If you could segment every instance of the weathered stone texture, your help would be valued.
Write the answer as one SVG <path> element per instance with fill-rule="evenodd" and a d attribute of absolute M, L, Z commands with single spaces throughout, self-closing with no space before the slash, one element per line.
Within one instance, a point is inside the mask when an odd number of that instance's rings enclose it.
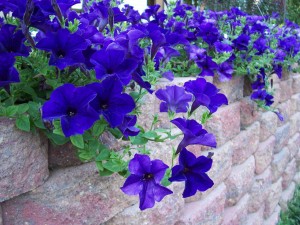
<path fill-rule="evenodd" d="M 256 122 L 253 124 L 245 130 L 240 132 L 232 141 L 233 145 L 233 151 L 232 158 L 233 164 L 240 164 L 243 162 L 253 154 L 257 149 L 259 142 L 260 126 L 260 122 Z"/>
<path fill-rule="evenodd" d="M 264 203 L 257 212 L 248 214 L 245 224 L 246 225 L 262 225 L 264 221 L 263 216 L 264 210 L 264 206 L 265 208 Z"/>
<path fill-rule="evenodd" d="M 290 157 L 288 148 L 284 148 L 282 151 L 274 155 L 274 157 L 272 163 L 273 178 L 273 182 L 279 179 L 283 173 L 285 169 L 287 164 L 288 164 L 289 160 Z"/>
<path fill-rule="evenodd" d="M 241 119 L 241 126 L 244 127 L 248 126 L 257 121 L 261 113 L 258 109 L 257 105 L 254 101 L 249 98 L 251 97 L 245 97 L 240 101 L 241 105 L 240 109 L 241 109 L 240 115 Z"/>
<path fill-rule="evenodd" d="M 282 102 L 287 100 L 290 99 L 293 93 L 292 85 L 293 81 L 292 79 L 288 79 L 284 81 L 280 81 L 280 83 L 279 83 L 281 91 L 280 92 L 280 99 Z"/>
<path fill-rule="evenodd" d="M 290 130 L 290 136 L 291 136 L 298 132 L 300 127 L 300 112 L 297 113 L 292 116 L 291 115 L 290 121 L 291 125 Z"/>
<path fill-rule="evenodd" d="M 295 75 L 294 77 L 293 75 L 292 82 L 293 80 L 292 86 L 292 90 L 294 94 L 299 93 L 300 93 L 300 75 Z"/>
<path fill-rule="evenodd" d="M 284 190 L 289 187 L 289 186 L 297 171 L 296 165 L 296 161 L 295 159 L 291 159 L 293 160 L 289 162 L 284 171 L 282 175 L 283 180 L 282 181 L 282 186 L 283 190 Z"/>
<path fill-rule="evenodd" d="M 220 147 L 240 132 L 240 103 L 234 103 L 219 109 L 208 122 L 205 126 L 209 132 L 213 133 L 216 137 L 217 142 Z"/>
<path fill-rule="evenodd" d="M 277 206 L 272 214 L 264 221 L 263 225 L 277 225 L 279 220 L 280 214 L 281 209 L 279 205 L 277 205 Z"/>
<path fill-rule="evenodd" d="M 284 119 L 283 121 L 278 121 L 279 125 L 282 124 L 287 123 L 289 120 L 292 114 L 292 106 L 293 108 L 291 101 L 292 100 L 287 100 L 289 101 L 286 101 L 282 103 L 280 103 L 277 107 L 279 111 L 282 115 Z"/>
<path fill-rule="evenodd" d="M 226 197 L 226 206 L 232 206 L 236 204 L 242 196 L 250 190 L 253 184 L 254 180 L 255 161 L 253 156 L 252 156 L 243 163 L 243 164 L 232 167 L 232 171 L 228 178 L 225 181 L 226 186 L 227 190 Z"/>
<path fill-rule="evenodd" d="M 0 118 L 0 181 L 0 202 L 1 202 L 29 191 L 44 183 L 49 175 L 48 167 L 47 152 L 48 145 L 46 140 L 41 135 L 21 131 L 15 128 L 14 120 L 10 120 L 5 118 Z"/>
<path fill-rule="evenodd" d="M 298 152 L 300 147 L 300 134 L 298 133 L 297 133 L 291 137 L 288 143 L 288 147 L 290 152 L 290 158 L 294 158 Z"/>
<path fill-rule="evenodd" d="M 270 189 L 269 194 L 265 202 L 265 205 L 264 218 L 267 218 L 271 216 L 275 209 L 278 205 L 280 197 L 281 197 L 282 191 L 282 178 L 280 178 L 274 183 L 272 185 Z"/>
<path fill-rule="evenodd" d="M 3 203 L 3 216 L 4 224 L 26 224 L 26 222 L 30 224 L 67 224 L 83 224 L 98 225 L 108 220 L 118 213 L 122 211 L 126 208 L 138 202 L 138 196 L 127 196 L 119 189 L 123 184 L 124 180 L 121 176 L 117 175 L 109 177 L 100 177 L 94 163 L 89 163 L 76 167 L 60 169 L 53 172 L 45 184 L 32 191 Z"/>
<path fill-rule="evenodd" d="M 224 212 L 224 217 L 222 225 L 236 225 L 243 224 L 247 218 L 248 204 L 251 200 L 248 194 L 246 194 L 246 195 L 242 197 L 236 205 L 231 207 L 226 208 Z"/>
<path fill-rule="evenodd" d="M 259 209 L 264 203 L 268 196 L 268 192 L 271 186 L 272 182 L 272 174 L 271 167 L 268 167 L 263 173 L 257 176 L 255 176 L 253 185 L 249 193 L 250 193 L 250 197 L 251 201 L 249 201 L 249 205 L 248 212 L 253 213 L 259 210 Z"/>
<path fill-rule="evenodd" d="M 300 183 L 300 172 L 297 172 L 293 179 L 298 186 Z"/>
<path fill-rule="evenodd" d="M 264 112 L 261 117 L 260 122 L 260 141 L 264 141 L 265 140 L 276 132 L 278 119 L 275 113 L 271 112 Z"/>
<path fill-rule="evenodd" d="M 300 93 L 293 95 L 291 99 L 292 103 L 293 110 L 296 111 L 300 111 Z"/>
<path fill-rule="evenodd" d="M 289 201 L 293 198 L 294 194 L 294 193 L 296 186 L 294 182 L 292 182 L 288 188 L 284 191 L 283 191 L 280 199 L 279 204 L 282 210 L 285 211 L 287 210 L 287 205 L 288 201 Z"/>
<path fill-rule="evenodd" d="M 184 208 L 181 212 L 181 220 L 177 221 L 176 225 L 181 225 L 185 224 L 192 225 L 196 224 L 199 225 L 218 225 L 222 224 L 225 201 L 226 186 L 223 183 L 220 185 L 204 199 L 196 202 L 187 203 Z"/>
<path fill-rule="evenodd" d="M 276 137 L 272 136 L 265 141 L 261 143 L 260 143 L 258 148 L 254 155 L 255 159 L 255 170 L 256 174 L 260 174 L 261 173 L 269 166 L 272 161 L 273 156 L 273 152 L 275 144 L 275 138 Z"/>
<path fill-rule="evenodd" d="M 290 125 L 290 123 L 288 123 L 280 127 L 278 127 L 276 132 L 275 135 L 276 142 L 275 143 L 274 153 L 277 153 L 283 149 L 283 148 L 287 143 L 289 139 Z"/>

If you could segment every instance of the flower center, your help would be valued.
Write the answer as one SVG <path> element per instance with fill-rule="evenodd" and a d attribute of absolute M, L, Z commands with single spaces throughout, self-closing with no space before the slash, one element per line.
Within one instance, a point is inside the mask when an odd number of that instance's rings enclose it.
<path fill-rule="evenodd" d="M 153 178 L 154 177 L 153 174 L 144 174 L 143 179 L 144 180 L 149 180 Z"/>
<path fill-rule="evenodd" d="M 77 112 L 76 109 L 70 108 L 67 110 L 67 115 L 71 117 L 75 116 Z"/>
<path fill-rule="evenodd" d="M 108 104 L 106 103 L 102 104 L 100 106 L 101 109 L 106 110 L 108 108 Z"/>
<path fill-rule="evenodd" d="M 66 54 L 65 51 L 64 51 L 60 49 L 57 53 L 57 56 L 60 58 L 64 58 Z"/>
<path fill-rule="evenodd" d="M 183 171 L 183 173 L 187 173 L 191 170 L 189 168 L 185 167 Z"/>

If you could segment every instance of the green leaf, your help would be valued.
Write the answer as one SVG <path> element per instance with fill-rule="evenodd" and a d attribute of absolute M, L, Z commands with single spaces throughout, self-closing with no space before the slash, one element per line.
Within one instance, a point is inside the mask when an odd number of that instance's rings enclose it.
<path fill-rule="evenodd" d="M 24 115 L 24 114 L 20 116 L 16 119 L 16 126 L 21 130 L 26 131 L 30 131 L 30 124 L 29 115 Z"/>
<path fill-rule="evenodd" d="M 105 168 L 101 171 L 99 171 L 99 175 L 102 176 L 109 176 L 113 174 L 115 172 L 105 169 Z"/>
<path fill-rule="evenodd" d="M 81 135 L 74 135 L 76 136 L 71 136 L 70 139 L 73 145 L 81 149 L 85 148 L 84 147 L 84 143 L 83 136 Z"/>
<path fill-rule="evenodd" d="M 10 106 L 6 108 L 6 113 L 5 113 L 7 117 L 12 117 L 16 115 L 18 111 L 18 106 L 13 106 L 15 105 L 11 106 Z"/>
<path fill-rule="evenodd" d="M 98 121 L 94 124 L 94 125 L 92 129 L 92 134 L 97 137 L 99 137 L 104 131 L 107 126 L 107 124 L 105 120 L 100 120 Z"/>
<path fill-rule="evenodd" d="M 110 150 L 105 147 L 107 146 L 102 145 L 100 146 L 101 150 L 100 154 L 96 157 L 96 161 L 100 161 L 109 159 L 110 155 L 111 150 L 110 152 Z"/>
<path fill-rule="evenodd" d="M 129 137 L 132 145 L 145 145 L 148 141 L 148 140 L 140 135 L 133 137 Z"/>
<path fill-rule="evenodd" d="M 55 144 L 58 145 L 62 145 L 66 144 L 69 140 L 70 139 L 63 136 L 59 135 L 53 133 L 45 132 L 46 136 Z"/>
<path fill-rule="evenodd" d="M 28 111 L 29 109 L 29 105 L 24 103 L 25 104 L 22 104 L 18 105 L 18 113 L 21 114 L 22 114 Z"/>
<path fill-rule="evenodd" d="M 156 132 L 154 131 L 149 131 L 145 133 L 142 135 L 142 136 L 147 139 L 153 140 L 154 139 L 158 136 Z"/>
<path fill-rule="evenodd" d="M 124 168 L 124 167 L 120 162 L 113 160 L 109 161 L 107 163 L 103 164 L 103 167 L 108 170 L 114 172 L 118 172 L 123 170 Z"/>

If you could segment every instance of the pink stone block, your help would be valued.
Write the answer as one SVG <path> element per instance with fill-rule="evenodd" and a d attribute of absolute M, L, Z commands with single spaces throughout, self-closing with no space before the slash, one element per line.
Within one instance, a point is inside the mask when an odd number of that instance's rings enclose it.
<path fill-rule="evenodd" d="M 276 137 L 272 136 L 265 141 L 259 144 L 259 146 L 257 150 L 254 155 L 255 159 L 255 170 L 256 174 L 260 174 L 269 166 L 272 161 L 273 156 L 273 152 L 275 144 L 275 138 Z"/>
<path fill-rule="evenodd" d="M 281 198 L 280 199 L 279 204 L 282 210 L 285 211 L 288 209 L 287 205 L 288 201 L 289 201 L 293 198 L 295 189 L 296 189 L 296 186 L 294 182 L 292 182 L 288 188 L 282 192 Z"/>
<path fill-rule="evenodd" d="M 280 178 L 274 183 L 272 185 L 270 189 L 269 194 L 265 202 L 265 207 L 264 216 L 265 220 L 266 218 L 274 216 L 275 215 L 272 215 L 275 209 L 275 213 L 277 211 L 276 207 L 278 206 L 279 200 L 281 196 L 282 192 L 282 178 Z"/>
<path fill-rule="evenodd" d="M 224 215 L 224 217 L 222 225 L 238 225 L 243 224 L 246 219 L 247 219 L 247 215 L 248 205 L 249 201 L 251 201 L 250 197 L 247 193 L 246 195 L 242 197 L 236 205 L 231 207 L 225 208 Z"/>

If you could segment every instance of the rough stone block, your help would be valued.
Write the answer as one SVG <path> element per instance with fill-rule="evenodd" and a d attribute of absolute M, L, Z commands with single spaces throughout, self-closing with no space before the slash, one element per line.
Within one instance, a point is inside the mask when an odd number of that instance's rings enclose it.
<path fill-rule="evenodd" d="M 43 136 L 29 132 L 24 132 L 17 129 L 14 121 L 6 118 L 0 118 L 0 176 L 0 202 L 4 201 L 34 189 L 45 182 L 49 175 L 47 154 L 48 142 Z"/>
<path fill-rule="evenodd" d="M 282 103 L 281 96 L 281 89 L 279 83 L 275 84 L 274 84 L 273 88 L 274 92 L 274 103 L 272 105 L 273 107 L 277 107 L 277 106 L 281 101 Z"/>
<path fill-rule="evenodd" d="M 276 132 L 275 135 L 276 142 L 275 143 L 274 153 L 277 153 L 282 150 L 283 147 L 286 146 L 289 139 L 290 125 L 290 123 L 288 123 L 280 127 L 278 127 Z"/>
<path fill-rule="evenodd" d="M 226 82 L 220 82 L 216 76 L 215 75 L 213 82 L 221 91 L 221 93 L 225 94 L 228 99 L 229 104 L 230 104 L 239 100 L 243 98 L 243 91 L 244 81 L 243 77 L 234 76 L 232 79 Z"/>
<path fill-rule="evenodd" d="M 295 135 L 291 137 L 288 143 L 288 147 L 290 152 L 290 158 L 294 158 L 296 155 L 299 149 L 300 143 L 300 134 L 298 133 L 295 134 Z"/>
<path fill-rule="evenodd" d="M 276 137 L 272 136 L 265 141 L 259 144 L 259 146 L 257 150 L 254 155 L 255 159 L 255 170 L 256 174 L 260 174 L 261 173 L 269 166 L 272 161 L 273 156 L 273 152 L 275 145 L 275 138 Z"/>
<path fill-rule="evenodd" d="M 292 79 L 288 79 L 284 81 L 281 81 L 279 84 L 281 89 L 280 94 L 280 98 L 282 102 L 287 100 L 290 99 L 293 93 L 292 85 L 293 81 Z"/>
<path fill-rule="evenodd" d="M 293 95 L 291 99 L 292 103 L 292 108 L 293 106 L 294 111 L 300 111 L 300 93 Z"/>
<path fill-rule="evenodd" d="M 279 204 L 275 209 L 273 213 L 274 214 L 272 214 L 264 221 L 263 225 L 277 225 L 279 221 L 281 208 L 280 208 Z"/>
<path fill-rule="evenodd" d="M 184 201 L 182 197 L 182 191 L 174 190 L 174 194 L 166 196 L 161 202 L 157 203 L 153 208 L 142 211 L 139 208 L 139 204 L 136 204 L 127 208 L 123 211 L 119 213 L 111 219 L 102 225 L 138 225 L 149 224 L 150 221 L 152 225 L 153 224 L 157 224 L 166 225 L 173 224 L 181 218 L 180 212 L 184 206 Z M 173 188 L 176 189 L 176 187 Z"/>
<path fill-rule="evenodd" d="M 216 149 L 210 150 L 209 152 L 215 153 L 214 154 L 212 158 L 213 158 L 213 162 L 212 167 L 208 173 L 207 173 L 209 177 L 213 180 L 214 184 L 214 186 L 206 191 L 204 192 L 200 192 L 198 191 L 194 196 L 187 198 L 185 198 L 185 202 L 192 202 L 197 201 L 201 199 L 203 199 L 228 177 L 231 172 L 232 162 L 232 142 L 227 142 L 226 144 Z M 208 151 L 203 151 L 201 155 L 208 155 Z"/>
<path fill-rule="evenodd" d="M 2 209 L 0 204 L 0 225 L 3 225 L 2 214 Z"/>
<path fill-rule="evenodd" d="M 282 191 L 282 178 L 281 178 L 276 181 L 276 182 L 272 184 L 270 189 L 269 194 L 265 202 L 265 206 L 264 217 L 265 219 L 271 216 L 275 209 L 278 205 L 280 197 L 281 197 Z"/>
<path fill-rule="evenodd" d="M 240 103 L 234 103 L 219 109 L 208 122 L 205 126 L 209 132 L 213 133 L 216 137 L 217 142 L 218 146 L 222 146 L 224 144 L 240 132 Z"/>
<path fill-rule="evenodd" d="M 32 191 L 7 201 L 2 204 L 4 224 L 95 224 L 100 224 L 108 220 L 118 213 L 122 211 L 126 208 L 138 202 L 138 196 L 126 196 L 120 189 L 124 182 L 124 178 L 118 175 L 107 177 L 100 177 L 94 163 L 88 163 L 77 167 L 71 167 L 57 170 L 52 172 L 46 183 Z"/>
<path fill-rule="evenodd" d="M 273 156 L 273 160 L 271 166 L 272 164 L 273 178 L 273 182 L 275 182 L 280 177 L 281 177 L 284 171 L 285 170 L 290 158 L 290 154 L 288 148 L 284 148 L 281 152 L 278 153 Z"/>
<path fill-rule="evenodd" d="M 282 186 L 283 190 L 284 190 L 289 187 L 289 186 L 297 171 L 296 164 L 296 159 L 292 159 L 292 161 L 288 163 L 288 164 L 282 175 Z"/>
<path fill-rule="evenodd" d="M 264 221 L 263 215 L 264 211 L 264 206 L 265 208 L 264 203 L 257 212 L 253 213 L 247 215 L 247 219 L 246 220 L 245 225 L 262 225 Z"/>
<path fill-rule="evenodd" d="M 225 184 L 227 188 L 226 199 L 226 206 L 232 206 L 236 204 L 242 196 L 250 190 L 252 186 L 254 181 L 254 177 L 255 163 L 254 156 L 250 156 L 243 164 L 232 167 L 232 171 L 228 178 L 225 180 Z"/>
<path fill-rule="evenodd" d="M 300 147 L 295 157 L 297 165 L 298 172 L 300 169 Z"/>
<path fill-rule="evenodd" d="M 240 106 L 241 111 L 240 113 L 241 121 L 241 125 L 243 128 L 250 125 L 256 121 L 258 120 L 259 116 L 261 113 L 258 109 L 257 105 L 254 101 L 249 98 L 251 97 L 245 97 L 240 101 L 241 107 Z"/>
<path fill-rule="evenodd" d="M 300 183 L 300 172 L 297 172 L 293 179 L 298 186 Z"/>
<path fill-rule="evenodd" d="M 268 196 L 268 190 L 270 189 L 272 182 L 272 174 L 271 167 L 270 167 L 267 169 L 261 174 L 257 176 L 255 176 L 254 181 L 254 183 L 249 193 L 250 193 L 250 197 L 251 201 L 250 200 L 249 205 L 248 212 L 253 213 L 259 210 L 259 209 L 264 203 Z"/>
<path fill-rule="evenodd" d="M 225 201 L 226 186 L 223 183 L 220 185 L 204 199 L 196 202 L 187 203 L 181 213 L 180 212 L 181 218 L 175 225 L 183 224 L 187 224 L 191 225 L 195 224 L 200 225 L 206 225 L 211 224 L 218 225 L 222 224 Z"/>
<path fill-rule="evenodd" d="M 283 191 L 280 199 L 279 204 L 282 210 L 285 211 L 288 209 L 287 205 L 288 201 L 289 201 L 293 198 L 294 194 L 294 193 L 296 186 L 294 182 L 292 182 L 288 188 L 284 191 Z"/>
<path fill-rule="evenodd" d="M 296 75 L 292 77 L 292 90 L 294 94 L 300 93 L 300 75 Z"/>
<path fill-rule="evenodd" d="M 265 141 L 265 140 L 276 132 L 278 119 L 275 113 L 271 112 L 264 112 L 261 117 L 260 122 L 260 141 Z"/>
<path fill-rule="evenodd" d="M 290 125 L 291 123 L 290 132 L 290 136 L 291 136 L 298 132 L 300 127 L 300 112 L 297 112 L 297 113 L 290 117 Z"/>
<path fill-rule="evenodd" d="M 292 111 L 292 105 L 291 100 L 287 100 L 287 101 L 280 103 L 277 107 L 279 111 L 282 115 L 284 120 L 282 121 L 281 121 L 278 119 L 277 118 L 278 122 L 278 126 L 282 126 L 281 125 L 288 122 L 292 114 L 291 115 Z"/>
<path fill-rule="evenodd" d="M 236 205 L 228 208 L 225 208 L 224 215 L 224 217 L 222 225 L 236 225 L 243 224 L 244 222 L 247 218 L 247 214 L 248 204 L 251 199 L 250 198 L 248 194 L 247 194 L 243 196 Z"/>
<path fill-rule="evenodd" d="M 259 142 L 260 126 L 260 122 L 256 122 L 250 126 L 245 130 L 240 132 L 232 141 L 233 145 L 233 151 L 232 158 L 233 164 L 240 164 L 243 162 L 253 154 L 257 149 Z"/>

